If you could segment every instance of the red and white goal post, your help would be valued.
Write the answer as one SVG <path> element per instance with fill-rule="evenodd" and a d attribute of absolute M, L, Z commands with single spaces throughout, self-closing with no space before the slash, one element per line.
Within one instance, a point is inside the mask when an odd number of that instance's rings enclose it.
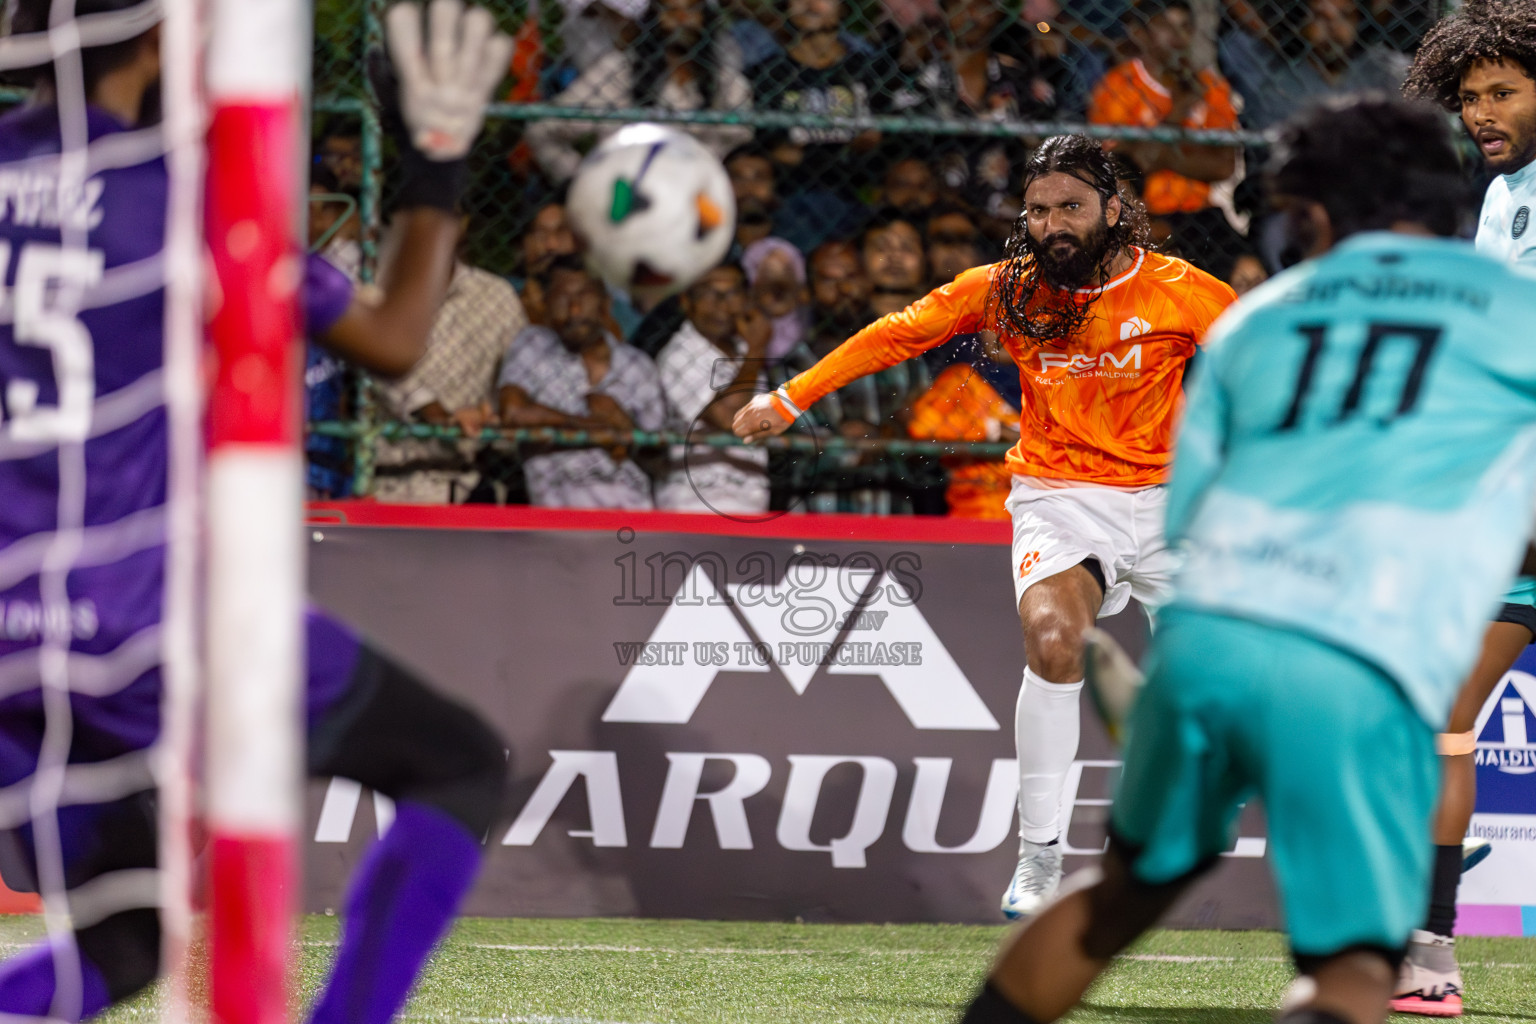
<path fill-rule="evenodd" d="M 274 1024 L 288 1020 L 294 914 L 298 908 L 302 770 L 303 588 L 302 328 L 299 291 L 302 269 L 299 229 L 302 218 L 310 6 L 297 0 L 213 0 L 206 72 L 208 103 L 206 229 L 216 281 L 209 329 L 216 369 L 209 409 L 207 484 L 208 570 L 207 639 L 209 675 L 206 808 L 210 835 L 210 941 L 212 1018 L 220 1024 Z"/>

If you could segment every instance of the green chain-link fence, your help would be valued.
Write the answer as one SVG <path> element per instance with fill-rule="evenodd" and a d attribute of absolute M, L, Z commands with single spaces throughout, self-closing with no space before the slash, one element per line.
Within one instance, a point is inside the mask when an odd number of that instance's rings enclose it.
<path fill-rule="evenodd" d="M 1019 211 L 1019 176 L 1023 161 L 1040 138 L 1071 129 L 1100 136 L 1123 156 L 1126 177 L 1145 202 L 1158 245 L 1243 288 L 1276 269 L 1279 254 L 1254 186 L 1267 130 L 1311 100 L 1332 92 L 1397 88 L 1417 41 L 1450 4 L 1439 0 L 719 0 L 487 0 L 518 46 L 507 81 L 474 157 L 474 184 L 466 199 L 465 262 L 517 282 L 530 320 L 541 316 L 535 271 L 564 243 L 555 206 L 583 152 L 626 121 L 678 123 L 728 161 L 740 207 L 739 247 L 767 236 L 783 239 L 800 292 L 801 352 L 816 355 L 875 315 L 898 308 L 964 267 L 996 259 Z M 361 217 L 329 243 L 328 252 L 366 278 L 374 265 L 380 211 L 388 204 L 389 152 L 368 109 L 362 53 L 379 40 L 382 0 L 317 0 L 314 53 L 316 190 L 355 193 Z M 354 491 L 371 488 L 376 454 L 407 437 L 449 462 L 467 460 L 451 425 L 395 422 L 410 413 L 364 384 L 342 419 L 318 431 L 353 444 Z M 846 420 L 878 419 L 870 436 L 906 437 L 907 408 L 942 364 L 931 364 L 881 385 L 862 409 L 844 409 Z M 639 310 L 618 298 L 612 328 L 652 355 L 683 320 L 675 304 Z M 818 288 L 818 255 L 837 242 L 866 285 L 852 301 Z M 823 453 L 835 453 L 848 433 L 830 422 Z M 940 469 L 931 464 L 907 474 L 927 488 Z M 761 276 L 766 261 L 748 256 L 748 278 Z M 978 345 L 947 360 L 984 359 Z M 751 294 L 767 309 L 770 297 L 752 280 Z M 852 457 L 832 460 L 851 473 Z M 481 496 L 509 497 L 505 486 Z"/>

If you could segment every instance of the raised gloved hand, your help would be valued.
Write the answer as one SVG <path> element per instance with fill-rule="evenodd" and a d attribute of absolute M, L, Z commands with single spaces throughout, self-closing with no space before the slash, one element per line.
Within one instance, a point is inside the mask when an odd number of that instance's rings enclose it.
<path fill-rule="evenodd" d="M 423 41 L 421 8 L 414 2 L 399 2 L 389 9 L 385 18 L 389 50 L 398 76 L 401 114 L 415 147 L 430 160 L 444 161 L 466 156 L 483 123 L 485 108 L 493 89 L 507 73 L 513 46 L 511 38 L 497 30 L 493 16 L 482 7 L 466 7 L 458 0 L 432 0 L 427 9 L 427 38 Z"/>
<path fill-rule="evenodd" d="M 401 206 L 423 205 L 452 210 L 469 178 L 464 161 L 483 124 L 486 104 L 507 70 L 513 46 L 512 39 L 497 30 L 493 17 L 483 7 L 467 7 L 459 0 L 432 0 L 426 11 L 425 32 L 420 4 L 406 0 L 392 6 L 385 15 L 389 60 L 379 50 L 369 54 L 369 76 L 380 107 L 381 121 L 399 140 L 405 175 L 398 199 Z"/>

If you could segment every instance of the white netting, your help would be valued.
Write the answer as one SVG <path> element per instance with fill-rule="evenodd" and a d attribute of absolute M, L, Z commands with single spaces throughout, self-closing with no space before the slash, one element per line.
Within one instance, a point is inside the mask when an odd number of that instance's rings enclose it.
<path fill-rule="evenodd" d="M 159 913 L 167 966 L 183 963 L 189 934 L 188 765 L 196 671 L 194 622 L 196 502 L 200 444 L 198 386 L 201 156 L 193 4 L 174 0 L 10 0 L 0 71 L 27 69 L 40 88 L 0 120 L 0 262 L 6 264 L 0 318 L 0 652 L 0 824 L 6 831 L 5 881 L 41 893 L 48 954 L 31 951 L 33 976 L 15 959 L 0 968 L 0 1011 L 70 1021 L 100 1008 L 108 964 L 84 959 L 77 932 L 102 961 L 101 943 L 154 944 L 155 930 L 125 925 Z M 161 22 L 160 49 L 164 89 L 146 80 L 145 33 Z M 185 1017 L 182 986 L 172 985 L 163 1003 L 169 1019 Z M 35 978 L 47 958 L 56 982 L 50 994 Z"/>

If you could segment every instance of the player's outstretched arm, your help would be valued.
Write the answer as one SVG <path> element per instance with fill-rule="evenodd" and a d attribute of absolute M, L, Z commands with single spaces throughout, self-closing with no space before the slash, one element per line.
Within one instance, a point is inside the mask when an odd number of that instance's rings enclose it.
<path fill-rule="evenodd" d="M 372 371 L 391 376 L 406 374 L 424 351 L 433 321 L 450 281 L 460 227 L 456 208 L 469 179 L 466 157 L 483 123 L 485 106 L 508 65 L 512 47 L 511 38 L 497 31 L 493 17 L 484 8 L 466 7 L 458 0 L 433 0 L 427 9 L 425 35 L 421 8 L 415 2 L 396 3 L 385 15 L 390 60 L 381 53 L 370 54 L 369 72 L 384 124 L 398 140 L 402 171 L 398 202 L 387 247 L 395 253 L 384 278 L 382 300 L 372 304 L 355 299 L 320 340 L 336 353 Z"/>
<path fill-rule="evenodd" d="M 450 280 L 459 231 L 458 219 L 450 213 L 426 206 L 398 211 L 392 222 L 389 246 L 396 254 L 381 282 L 382 296 L 375 304 L 355 295 L 342 315 L 319 339 L 332 352 L 363 368 L 391 378 L 406 375 L 424 353 L 431 327 Z"/>
<path fill-rule="evenodd" d="M 855 379 L 898 364 L 961 334 L 984 328 L 994 265 L 966 270 L 952 282 L 934 290 L 902 310 L 883 317 L 868 325 L 779 389 L 780 408 L 793 419 L 817 401 Z M 743 422 L 739 416 L 734 429 L 743 438 Z M 756 402 L 743 409 L 743 415 L 755 408 Z"/>

